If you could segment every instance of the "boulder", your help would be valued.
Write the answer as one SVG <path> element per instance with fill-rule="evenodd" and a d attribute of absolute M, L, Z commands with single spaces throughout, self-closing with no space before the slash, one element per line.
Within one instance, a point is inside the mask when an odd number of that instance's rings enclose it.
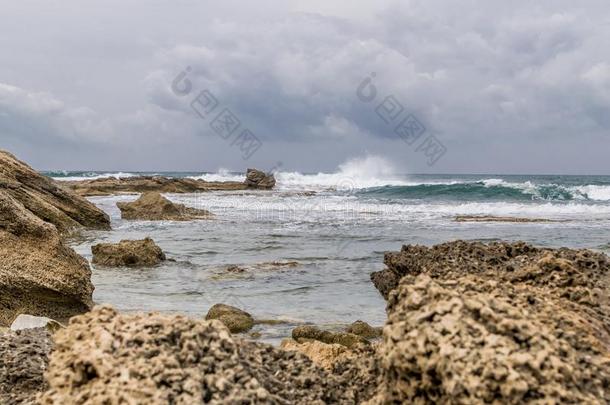
<path fill-rule="evenodd" d="M 299 352 L 306 356 L 315 364 L 326 369 L 332 369 L 337 362 L 341 359 L 348 356 L 350 352 L 345 346 L 338 344 L 329 344 L 314 340 L 300 343 L 292 339 L 286 339 L 281 342 L 280 347 L 285 350 L 291 350 Z"/>
<path fill-rule="evenodd" d="M 232 333 L 241 333 L 246 332 L 254 326 L 254 319 L 250 314 L 238 308 L 222 304 L 216 304 L 210 308 L 206 316 L 205 320 L 218 320 L 224 324 Z"/>
<path fill-rule="evenodd" d="M 262 171 L 255 169 L 247 169 L 245 184 L 250 188 L 261 189 L 271 189 L 275 186 L 276 182 L 275 178 L 273 174 L 268 174 Z"/>
<path fill-rule="evenodd" d="M 121 218 L 128 220 L 146 220 L 157 221 L 161 220 L 186 221 L 200 219 L 209 219 L 213 216 L 209 211 L 187 207 L 185 205 L 173 203 L 169 200 L 157 192 L 149 192 L 142 194 L 135 202 L 118 202 L 117 205 L 121 212 Z"/>
<path fill-rule="evenodd" d="M 346 330 L 347 333 L 349 333 L 360 336 L 366 339 L 372 339 L 380 337 L 382 333 L 382 328 L 376 328 L 371 326 L 367 323 L 361 320 L 357 320 L 349 326 Z"/>
<path fill-rule="evenodd" d="M 299 352 L 282 350 L 269 345 L 233 338 L 220 322 L 191 319 L 179 315 L 143 314 L 120 314 L 110 307 L 102 306 L 71 320 L 70 325 L 55 334 L 55 348 L 51 354 L 46 377 L 49 386 L 39 398 L 40 404 L 87 403 L 117 403 L 190 404 L 213 403 L 290 404 L 361 403 L 372 397 L 372 390 L 377 386 L 375 369 L 370 361 L 339 362 L 332 371 L 320 368 Z"/>
<path fill-rule="evenodd" d="M 92 263 L 99 265 L 115 267 L 129 267 L 152 266 L 156 265 L 167 259 L 161 248 L 150 238 L 146 238 L 142 240 L 122 240 L 118 243 L 104 243 L 95 245 L 91 248 L 93 256 Z"/>
<path fill-rule="evenodd" d="M 93 287 L 90 280 L 90 271 L 87 261 L 78 255 L 64 243 L 63 236 L 81 228 L 109 229 L 109 219 L 107 215 L 86 200 L 57 186 L 53 181 L 39 174 L 7 152 L 0 151 L 0 258 L 0 326 L 9 326 L 16 316 L 22 313 L 62 320 L 90 309 Z"/>
<path fill-rule="evenodd" d="M 324 331 L 314 326 L 306 325 L 295 327 L 292 332 L 292 337 L 295 341 L 300 342 L 310 340 L 319 341 L 328 344 L 338 344 L 350 348 L 354 348 L 360 345 L 369 343 L 367 340 L 360 336 L 350 333 Z"/>

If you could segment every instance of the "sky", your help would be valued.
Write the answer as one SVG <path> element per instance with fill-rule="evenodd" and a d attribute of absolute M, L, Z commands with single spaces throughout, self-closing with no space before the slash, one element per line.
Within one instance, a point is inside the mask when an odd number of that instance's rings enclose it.
<path fill-rule="evenodd" d="M 605 0 L 564 1 L 434 0 L 373 1 L 325 0 L 194 1 L 190 0 L 40 0 L 0 1 L 0 145 L 40 170 L 204 171 L 226 170 L 243 171 L 248 167 L 308 172 L 332 172 L 343 163 L 359 157 L 376 156 L 390 162 L 402 173 L 595 174 L 610 174 L 610 8 Z"/>

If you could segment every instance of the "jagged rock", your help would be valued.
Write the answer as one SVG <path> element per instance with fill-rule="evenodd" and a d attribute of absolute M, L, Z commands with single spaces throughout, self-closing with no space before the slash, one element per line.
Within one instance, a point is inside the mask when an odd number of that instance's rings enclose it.
<path fill-rule="evenodd" d="M 349 333 L 360 336 L 366 339 L 372 339 L 380 337 L 382 333 L 382 328 L 375 328 L 371 326 L 367 323 L 361 320 L 357 320 L 349 326 L 346 330 L 347 333 Z"/>
<path fill-rule="evenodd" d="M 47 386 L 43 376 L 48 364 L 48 356 L 53 346 L 50 332 L 43 328 L 22 330 L 16 332 L 10 331 L 0 335 L 0 405 L 33 404 L 38 392 L 45 390 Z"/>
<path fill-rule="evenodd" d="M 78 194 L 84 196 L 103 196 L 117 194 L 127 194 L 152 192 L 165 193 L 196 193 L 209 191 L 226 190 L 244 190 L 249 187 L 243 182 L 210 182 L 202 180 L 185 178 L 169 178 L 158 176 L 137 176 L 139 177 L 115 178 L 115 177 L 86 180 L 72 181 L 61 181 L 60 184 L 67 188 L 71 189 Z"/>
<path fill-rule="evenodd" d="M 255 169 L 247 169 L 245 184 L 250 188 L 266 189 L 270 189 L 274 187 L 276 183 L 275 178 L 273 174 L 268 174 L 262 171 Z"/>
<path fill-rule="evenodd" d="M 362 403 L 370 398 L 378 378 L 373 355 L 357 361 L 341 361 L 330 371 L 317 367 L 305 356 L 297 352 L 281 350 L 268 345 L 235 339 L 220 322 L 189 319 L 185 317 L 156 314 L 119 314 L 110 307 L 104 306 L 72 319 L 69 326 L 54 335 L 56 348 L 51 355 L 46 377 L 49 387 L 38 400 L 42 404 L 83 403 L 156 403 L 197 404 L 208 403 L 293 404 Z"/>
<path fill-rule="evenodd" d="M 95 245 L 91 248 L 93 256 L 92 263 L 100 265 L 118 267 L 125 266 L 129 267 L 150 266 L 156 265 L 167 259 L 161 248 L 150 238 L 146 238 L 142 240 L 122 240 L 117 244 L 105 243 Z"/>
<path fill-rule="evenodd" d="M 398 288 L 390 293 L 388 304 L 388 321 L 384 330 L 384 341 L 381 347 L 382 385 L 373 403 L 508 403 L 610 403 L 610 359 L 607 342 L 596 339 L 593 332 L 597 326 L 577 312 L 570 311 L 535 288 L 525 285 L 513 285 L 482 278 L 476 275 L 463 275 L 456 279 L 433 279 L 426 275 L 407 275 L 402 280 Z"/>
<path fill-rule="evenodd" d="M 84 199 L 59 187 L 51 180 L 41 175 L 6 152 L 0 150 L 0 258 L 0 326 L 9 326 L 16 316 L 22 313 L 62 320 L 90 309 L 93 287 L 90 280 L 90 271 L 87 261 L 78 255 L 63 242 L 62 236 L 74 230 L 84 227 L 103 229 L 109 229 L 108 216 Z"/>
<path fill-rule="evenodd" d="M 11 331 L 18 331 L 22 330 L 31 329 L 44 328 L 51 332 L 54 332 L 65 326 L 60 323 L 52 319 L 45 317 L 39 317 L 25 314 L 21 314 L 14 320 L 10 327 Z"/>
<path fill-rule="evenodd" d="M 250 314 L 238 308 L 222 304 L 216 304 L 210 308 L 206 316 L 205 320 L 218 320 L 224 324 L 232 333 L 242 333 L 251 329 L 254 325 L 254 319 Z"/>
<path fill-rule="evenodd" d="M 324 331 L 314 326 L 306 325 L 295 327 L 292 332 L 292 337 L 295 341 L 300 342 L 308 340 L 314 340 L 329 344 L 338 344 L 350 348 L 354 348 L 359 345 L 369 343 L 367 340 L 360 336 L 350 333 Z"/>
<path fill-rule="evenodd" d="M 116 204 L 120 210 L 122 218 L 128 220 L 149 220 L 156 221 L 161 220 L 184 221 L 199 219 L 209 219 L 213 216 L 209 211 L 187 207 L 185 205 L 173 203 L 157 192 L 148 192 L 143 194 L 135 202 L 119 202 Z"/>

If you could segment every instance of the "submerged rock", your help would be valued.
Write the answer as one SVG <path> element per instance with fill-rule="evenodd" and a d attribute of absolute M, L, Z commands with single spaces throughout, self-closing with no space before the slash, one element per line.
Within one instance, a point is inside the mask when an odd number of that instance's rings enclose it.
<path fill-rule="evenodd" d="M 218 320 L 224 324 L 232 333 L 241 333 L 246 332 L 254 326 L 254 319 L 250 314 L 238 308 L 222 304 L 216 304 L 210 308 L 206 316 L 205 320 Z"/>
<path fill-rule="evenodd" d="M 360 336 L 351 333 L 339 332 L 333 332 L 322 330 L 314 326 L 306 325 L 295 327 L 292 332 L 292 337 L 295 341 L 300 342 L 307 340 L 314 340 L 329 344 L 338 344 L 350 348 L 355 348 L 356 346 L 369 343 L 367 340 Z"/>
<path fill-rule="evenodd" d="M 91 248 L 93 256 L 92 263 L 100 265 L 118 267 L 125 266 L 129 267 L 148 266 L 154 266 L 166 260 L 166 256 L 161 249 L 151 238 L 146 238 L 142 240 L 122 240 L 117 244 L 105 243 L 95 245 Z"/>
<path fill-rule="evenodd" d="M 15 404 L 33 404 L 38 393 L 48 388 L 43 376 L 48 364 L 48 357 L 53 345 L 50 332 L 43 328 L 38 328 L 0 334 L 0 404 L 10 405 Z"/>
<path fill-rule="evenodd" d="M 92 312 L 72 319 L 69 326 L 55 334 L 56 347 L 51 355 L 46 377 L 49 387 L 38 400 L 43 404 L 80 403 L 165 403 L 188 404 L 216 403 L 285 404 L 362 403 L 371 397 L 377 376 L 371 357 L 364 361 L 341 361 L 330 371 L 316 366 L 305 356 L 299 353 L 278 349 L 268 345 L 234 339 L 220 322 L 189 319 L 185 317 L 156 314 L 119 314 L 110 307 L 96 307 Z"/>
<path fill-rule="evenodd" d="M 184 221 L 199 219 L 209 219 L 213 216 L 209 211 L 205 210 L 188 207 L 182 204 L 176 204 L 156 192 L 143 193 L 135 202 L 119 202 L 115 205 L 120 209 L 122 218 L 128 220 L 148 220 L 157 221 L 161 220 Z"/>
<path fill-rule="evenodd" d="M 245 184 L 250 188 L 266 189 L 270 189 L 274 187 L 276 183 L 275 178 L 273 174 L 268 174 L 262 171 L 255 169 L 247 169 Z"/>

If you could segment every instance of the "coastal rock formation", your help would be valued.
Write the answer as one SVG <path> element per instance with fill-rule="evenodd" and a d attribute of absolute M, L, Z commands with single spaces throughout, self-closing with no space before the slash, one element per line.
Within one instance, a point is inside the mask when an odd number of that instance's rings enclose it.
<path fill-rule="evenodd" d="M 331 372 L 315 366 L 306 356 L 296 352 L 281 350 L 268 345 L 234 339 L 220 322 L 189 319 L 185 317 L 154 314 L 119 314 L 110 307 L 104 306 L 71 320 L 70 325 L 55 335 L 55 349 L 51 355 L 46 377 L 49 386 L 39 399 L 41 404 L 80 403 L 87 401 L 93 403 L 176 403 L 180 404 L 225 403 L 275 404 L 360 403 L 370 399 L 378 377 L 372 356 L 358 363 L 346 361 L 336 364 Z"/>
<path fill-rule="evenodd" d="M 333 332 L 322 330 L 314 326 L 306 325 L 295 327 L 292 332 L 292 338 L 299 343 L 305 341 L 311 340 L 318 341 L 328 344 L 338 344 L 350 348 L 354 348 L 362 344 L 366 345 L 369 343 L 365 338 L 351 333 L 341 332 Z"/>
<path fill-rule="evenodd" d="M 360 336 L 366 339 L 374 339 L 380 337 L 382 333 L 382 328 L 375 328 L 371 326 L 367 323 L 361 320 L 357 320 L 349 326 L 346 330 L 347 333 L 349 333 Z"/>
<path fill-rule="evenodd" d="M 209 211 L 187 207 L 182 204 L 175 204 L 157 192 L 148 192 L 143 194 L 135 202 L 117 202 L 116 205 L 120 209 L 122 218 L 128 220 L 146 220 L 157 221 L 161 220 L 184 221 L 199 219 L 209 219 L 213 216 Z"/>
<path fill-rule="evenodd" d="M 348 356 L 351 352 L 345 346 L 338 344 L 329 344 L 314 340 L 300 343 L 292 339 L 286 339 L 281 342 L 280 347 L 285 350 L 290 350 L 300 352 L 309 358 L 312 362 L 321 367 L 332 370 L 334 366 L 339 360 Z"/>
<path fill-rule="evenodd" d="M 551 300 L 522 288 L 472 276 L 461 277 L 459 281 L 435 280 L 426 275 L 404 277 L 397 290 L 391 293 L 388 308 L 389 316 L 384 333 L 384 342 L 381 348 L 382 383 L 375 403 L 585 403 L 608 403 L 610 399 L 610 360 L 607 343 L 593 339 L 587 320 L 574 312 L 566 311 Z"/>
<path fill-rule="evenodd" d="M 275 178 L 273 174 L 268 174 L 262 171 L 255 169 L 247 169 L 245 184 L 250 188 L 263 189 L 271 189 L 275 186 L 276 182 Z"/>
<path fill-rule="evenodd" d="M 374 403 L 486 403 L 495 401 L 501 403 L 609 403 L 610 396 L 610 261 L 604 254 L 583 250 L 537 248 L 524 243 L 484 243 L 456 241 L 431 247 L 405 245 L 400 252 L 385 254 L 387 269 L 374 275 L 378 288 L 388 299 L 388 316 L 380 352 L 383 384 Z M 387 280 L 399 280 L 391 289 Z"/>
<path fill-rule="evenodd" d="M 34 402 L 37 393 L 46 389 L 47 385 L 42 376 L 48 365 L 48 357 L 53 345 L 49 331 L 43 328 L 38 328 L 0 334 L 0 404 L 8 405 L 19 404 L 30 404 Z"/>
<path fill-rule="evenodd" d="M 16 316 L 23 313 L 61 320 L 90 309 L 93 287 L 90 281 L 90 271 L 87 261 L 78 255 L 64 243 L 62 237 L 72 231 L 84 227 L 102 229 L 109 229 L 109 217 L 86 200 L 56 186 L 53 181 L 41 175 L 6 152 L 0 151 L 0 258 L 0 326 L 9 326 Z"/>
<path fill-rule="evenodd" d="M 254 319 L 250 314 L 238 308 L 222 304 L 216 304 L 210 308 L 205 318 L 207 320 L 217 320 L 221 322 L 229 329 L 231 333 L 241 333 L 246 332 L 254 326 Z"/>
<path fill-rule="evenodd" d="M 92 263 L 105 266 L 120 267 L 126 266 L 127 267 L 152 266 L 156 265 L 167 259 L 161 248 L 150 238 L 146 238 L 142 240 L 122 240 L 118 243 L 114 244 L 110 243 L 104 243 L 95 245 L 91 248 L 93 256 Z"/>

